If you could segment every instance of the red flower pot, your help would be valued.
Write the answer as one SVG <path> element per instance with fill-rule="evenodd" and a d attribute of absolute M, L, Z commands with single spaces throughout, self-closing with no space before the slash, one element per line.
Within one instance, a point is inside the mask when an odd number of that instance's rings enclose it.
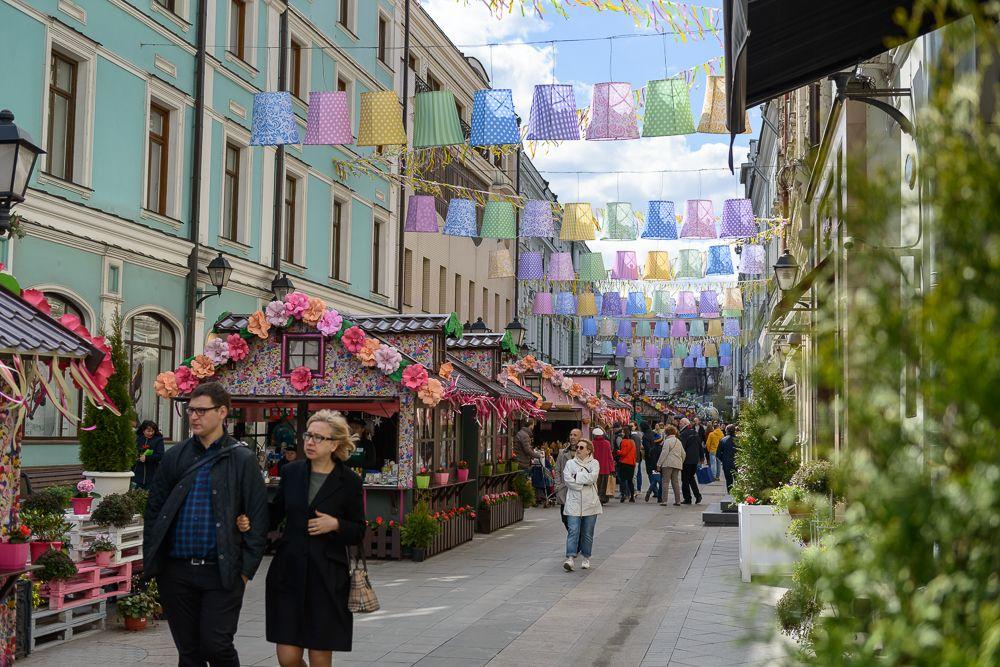
<path fill-rule="evenodd" d="M 31 561 L 34 562 L 50 548 L 57 550 L 61 550 L 61 542 L 35 541 L 30 543 L 30 549 Z"/>
<path fill-rule="evenodd" d="M 0 570 L 15 570 L 23 568 L 26 564 L 28 559 L 30 547 L 30 543 L 0 543 Z"/>
<path fill-rule="evenodd" d="M 449 482 L 450 473 L 434 473 L 434 479 L 435 485 L 439 486 L 448 484 Z"/>
<path fill-rule="evenodd" d="M 73 513 L 76 515 L 85 515 L 90 513 L 90 509 L 93 499 L 92 497 L 81 498 L 73 497 L 71 501 Z"/>
<path fill-rule="evenodd" d="M 123 618 L 125 629 L 128 631 L 141 631 L 146 629 L 147 625 L 147 618 L 144 617 L 140 618 L 125 617 Z"/>
<path fill-rule="evenodd" d="M 101 567 L 107 567 L 111 565 L 114 554 L 114 552 L 108 551 L 100 551 L 95 553 L 95 558 L 96 564 Z"/>
<path fill-rule="evenodd" d="M 457 482 L 466 482 L 469 477 L 469 469 L 465 468 L 466 469 L 459 468 L 457 471 Z"/>

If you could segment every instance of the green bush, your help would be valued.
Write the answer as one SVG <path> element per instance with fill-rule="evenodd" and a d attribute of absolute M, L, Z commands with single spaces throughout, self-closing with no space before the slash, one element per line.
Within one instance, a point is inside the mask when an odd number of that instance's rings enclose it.
<path fill-rule="evenodd" d="M 65 515 L 61 512 L 43 512 L 39 510 L 25 510 L 20 513 L 21 522 L 30 528 L 35 540 L 44 542 L 65 541 L 64 538 L 71 526 L 65 519 Z"/>
<path fill-rule="evenodd" d="M 420 500 L 406 516 L 400 532 L 401 544 L 427 550 L 441 530 L 440 522 L 430 515 L 426 500 Z"/>
<path fill-rule="evenodd" d="M 63 510 L 70 506 L 70 499 L 72 491 L 67 487 L 51 487 L 37 491 L 30 495 L 21 502 L 21 511 L 39 512 L 51 514 L 62 514 Z M 64 489 L 70 491 L 69 495 L 65 494 Z"/>
<path fill-rule="evenodd" d="M 135 512 L 133 501 L 125 494 L 109 494 L 103 498 L 102 502 L 91 512 L 91 520 L 101 526 L 125 527 L 131 523 Z"/>
<path fill-rule="evenodd" d="M 39 565 L 43 568 L 34 574 L 40 581 L 47 582 L 57 580 L 67 580 L 72 578 L 77 574 L 78 570 L 69 555 L 62 551 L 58 551 L 50 548 L 32 563 L 35 565 Z"/>
<path fill-rule="evenodd" d="M 133 506 L 134 512 L 140 515 L 144 515 L 148 497 L 148 490 L 138 488 L 134 488 L 126 492 L 125 496 L 129 503 Z"/>
<path fill-rule="evenodd" d="M 829 461 L 821 460 L 815 460 L 802 463 L 790 480 L 791 484 L 808 490 L 815 493 L 826 495 L 831 491 L 830 485 L 833 472 L 833 466 Z"/>
<path fill-rule="evenodd" d="M 157 600 L 147 592 L 142 592 L 119 599 L 116 604 L 117 613 L 124 618 L 151 618 L 155 616 L 159 608 Z"/>
<path fill-rule="evenodd" d="M 527 475 L 521 474 L 514 477 L 513 484 L 513 489 L 519 496 L 525 509 L 526 508 L 535 506 L 535 491 L 528 479 Z"/>

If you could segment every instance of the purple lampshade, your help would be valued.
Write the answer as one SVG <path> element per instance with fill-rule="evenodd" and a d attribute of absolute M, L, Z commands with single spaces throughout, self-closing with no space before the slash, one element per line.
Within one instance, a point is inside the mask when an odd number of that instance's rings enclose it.
<path fill-rule="evenodd" d="M 682 291 L 678 293 L 676 310 L 675 311 L 678 316 L 695 316 L 698 314 L 698 310 L 693 292 L 687 291 Z"/>
<path fill-rule="evenodd" d="M 573 281 L 575 278 L 575 273 L 572 262 L 572 254 L 568 252 L 555 252 L 550 255 L 548 276 L 546 277 L 551 281 Z"/>
<path fill-rule="evenodd" d="M 435 204 L 435 197 L 427 195 L 411 195 L 408 199 L 404 231 L 409 232 L 438 233 L 437 214 Z"/>
<path fill-rule="evenodd" d="M 722 367 L 730 367 L 732 359 L 728 356 L 720 356 L 719 361 L 719 365 Z"/>
<path fill-rule="evenodd" d="M 576 296 L 571 292 L 564 291 L 556 293 L 555 298 L 555 313 L 561 315 L 576 315 Z"/>
<path fill-rule="evenodd" d="M 614 266 L 612 270 L 612 279 L 621 280 L 639 280 L 638 269 L 638 263 L 635 251 L 621 251 L 616 251 L 616 258 Z"/>
<path fill-rule="evenodd" d="M 706 317 L 717 316 L 719 312 L 718 294 L 713 290 L 702 290 L 699 296 L 699 311 L 702 317 Z"/>
<path fill-rule="evenodd" d="M 451 236 L 474 237 L 478 235 L 476 215 L 476 206 L 474 201 L 468 199 L 454 198 L 449 201 L 444 227 L 442 233 Z"/>
<path fill-rule="evenodd" d="M 635 367 L 638 369 L 645 369 L 648 367 L 647 360 L 642 357 L 637 357 L 635 361 Z"/>
<path fill-rule="evenodd" d="M 543 84 L 535 86 L 529 118 L 529 125 L 526 139 L 532 141 L 546 141 L 579 140 L 580 136 L 573 85 L 569 84 Z"/>
<path fill-rule="evenodd" d="M 596 319 L 592 317 L 587 317 L 582 319 L 581 324 L 581 332 L 583 336 L 593 337 L 597 336 L 597 326 Z"/>
<path fill-rule="evenodd" d="M 689 356 L 694 357 L 698 357 L 702 356 L 702 349 L 703 349 L 701 344 L 696 343 L 691 346 L 689 353 Z"/>
<path fill-rule="evenodd" d="M 683 361 L 683 368 L 691 368 L 695 367 L 695 362 L 694 358 L 690 357 L 685 357 Z"/>
<path fill-rule="evenodd" d="M 724 320 L 723 331 L 723 336 L 737 337 L 741 335 L 739 320 L 735 318 L 728 318 Z"/>
<path fill-rule="evenodd" d="M 537 315 L 550 315 L 554 314 L 553 294 L 546 292 L 539 292 L 534 295 L 532 314 Z"/>
<path fill-rule="evenodd" d="M 618 82 L 595 83 L 590 111 L 590 122 L 586 134 L 586 140 L 630 140 L 639 138 L 635 102 L 630 84 Z"/>
<path fill-rule="evenodd" d="M 530 200 L 525 203 L 521 216 L 520 237 L 545 237 L 550 238 L 556 236 L 551 203 L 543 200 Z"/>
<path fill-rule="evenodd" d="M 308 145 L 344 145 L 353 143 L 350 116 L 347 93 L 343 91 L 324 92 L 320 91 L 309 92 L 309 100 L 307 128 L 303 144 Z"/>
<path fill-rule="evenodd" d="M 686 323 L 682 320 L 674 320 L 671 325 L 670 334 L 670 338 L 683 338 L 687 336 L 687 330 Z"/>
<path fill-rule="evenodd" d="M 628 351 L 627 344 L 622 341 L 617 343 L 615 350 L 615 357 L 622 358 L 628 356 Z"/>
<path fill-rule="evenodd" d="M 664 320 L 658 320 L 655 324 L 654 328 L 653 335 L 658 338 L 667 338 L 670 334 L 669 329 L 669 325 L 668 321 Z"/>
<path fill-rule="evenodd" d="M 686 205 L 686 213 L 680 234 L 680 238 L 717 238 L 715 219 L 713 205 L 711 200 L 687 200 Z"/>
<path fill-rule="evenodd" d="M 672 356 L 672 349 L 670 345 L 663 345 L 661 349 L 660 356 L 661 359 L 670 359 Z"/>
<path fill-rule="evenodd" d="M 626 311 L 626 315 L 642 315 L 646 314 L 646 303 L 645 294 L 641 292 L 631 292 L 628 296 Z"/>
<path fill-rule="evenodd" d="M 748 275 L 760 275 L 764 273 L 765 257 L 765 250 L 764 245 L 744 245 L 741 250 L 739 272 Z"/>
<path fill-rule="evenodd" d="M 631 320 L 623 319 L 618 322 L 617 335 L 619 338 L 626 339 L 631 338 L 633 332 Z"/>
<path fill-rule="evenodd" d="M 707 368 L 707 363 L 705 357 L 695 357 L 695 368 Z"/>
<path fill-rule="evenodd" d="M 602 304 L 601 315 L 607 317 L 620 317 L 624 314 L 624 310 L 622 302 L 621 295 L 617 292 L 604 292 L 602 299 Z"/>
<path fill-rule="evenodd" d="M 726 199 L 723 206 L 720 238 L 743 238 L 757 235 L 757 225 L 753 215 L 752 203 L 750 199 Z"/>
<path fill-rule="evenodd" d="M 649 343 L 645 346 L 644 355 L 647 359 L 654 359 L 659 357 L 659 351 L 656 345 L 651 343 Z"/>
<path fill-rule="evenodd" d="M 543 267 L 542 252 L 527 251 L 521 253 L 519 257 L 518 272 L 518 279 L 523 280 L 539 280 L 543 278 Z"/>

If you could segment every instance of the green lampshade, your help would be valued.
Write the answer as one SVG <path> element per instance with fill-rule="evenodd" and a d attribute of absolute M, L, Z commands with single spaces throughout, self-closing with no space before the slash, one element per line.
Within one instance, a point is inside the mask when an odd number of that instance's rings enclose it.
<path fill-rule="evenodd" d="M 484 212 L 484 216 L 480 236 L 482 238 L 509 239 L 515 238 L 516 232 L 516 219 L 514 207 L 510 202 L 498 201 L 487 201 Z"/>
<path fill-rule="evenodd" d="M 637 238 L 639 223 L 635 212 L 631 204 L 626 202 L 612 202 L 607 205 L 607 232 L 604 240 L 633 240 Z"/>
<path fill-rule="evenodd" d="M 603 256 L 600 252 L 593 252 L 580 255 L 579 264 L 579 275 L 578 279 L 581 281 L 594 282 L 607 280 L 607 270 L 604 265 Z"/>
<path fill-rule="evenodd" d="M 635 332 L 635 336 L 640 337 L 647 337 L 651 336 L 651 330 L 649 321 L 643 320 L 638 320 Z"/>
<path fill-rule="evenodd" d="M 419 92 L 415 97 L 415 112 L 413 148 L 422 148 L 447 146 L 465 143 L 465 137 L 460 124 L 453 93 L 448 91 Z"/>
<path fill-rule="evenodd" d="M 683 78 L 672 78 L 647 82 L 643 137 L 652 137 L 694 134 L 695 130 L 688 84 Z"/>

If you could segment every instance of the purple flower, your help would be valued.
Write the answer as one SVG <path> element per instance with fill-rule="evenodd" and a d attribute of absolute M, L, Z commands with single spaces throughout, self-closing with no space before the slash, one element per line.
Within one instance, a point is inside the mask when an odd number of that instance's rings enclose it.
<path fill-rule="evenodd" d="M 332 336 L 341 330 L 343 319 L 340 314 L 334 309 L 330 309 L 323 314 L 317 324 L 317 329 L 325 336 Z"/>
<path fill-rule="evenodd" d="M 223 364 L 229 360 L 229 347 L 227 341 L 221 338 L 213 338 L 205 344 L 204 354 L 211 359 L 214 364 L 219 365 Z"/>
<path fill-rule="evenodd" d="M 265 310 L 265 316 L 268 322 L 273 326 L 284 326 L 288 319 L 289 315 L 286 309 L 285 303 L 281 301 L 272 301 L 267 306 Z"/>

